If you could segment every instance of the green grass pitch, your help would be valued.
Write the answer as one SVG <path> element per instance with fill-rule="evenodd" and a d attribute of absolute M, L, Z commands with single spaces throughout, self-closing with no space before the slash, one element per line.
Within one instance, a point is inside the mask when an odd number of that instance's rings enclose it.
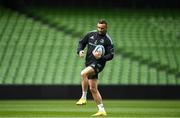
<path fill-rule="evenodd" d="M 95 101 L 89 100 L 86 106 L 79 106 L 75 105 L 76 101 L 77 100 L 0 100 L 0 118 L 6 117 L 12 118 L 16 117 L 17 118 L 49 118 L 68 117 L 70 118 L 75 117 L 79 117 L 90 118 L 92 114 L 94 114 L 98 110 L 94 102 Z M 109 118 L 112 117 L 165 117 L 180 117 L 180 100 L 104 100 L 104 104 Z"/>

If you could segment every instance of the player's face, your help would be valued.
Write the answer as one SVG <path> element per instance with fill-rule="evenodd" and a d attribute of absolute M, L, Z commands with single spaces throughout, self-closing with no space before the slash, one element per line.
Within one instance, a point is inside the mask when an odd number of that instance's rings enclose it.
<path fill-rule="evenodd" d="M 97 30 L 99 34 L 105 34 L 107 31 L 107 25 L 105 24 L 99 24 L 98 22 L 97 26 Z"/>

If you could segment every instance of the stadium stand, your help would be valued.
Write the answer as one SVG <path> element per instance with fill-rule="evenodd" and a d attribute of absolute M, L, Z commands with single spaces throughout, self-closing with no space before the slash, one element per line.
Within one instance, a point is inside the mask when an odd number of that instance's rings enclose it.
<path fill-rule="evenodd" d="M 78 41 L 85 33 L 96 28 L 95 26 L 98 19 L 103 18 L 107 19 L 109 23 L 109 33 L 114 42 L 116 51 L 115 58 L 109 63 L 107 63 L 106 67 L 100 76 L 100 84 L 105 85 L 180 85 L 180 45 L 179 40 L 180 36 L 179 32 L 180 28 L 180 16 L 178 11 L 169 10 L 146 10 L 98 9 L 94 10 L 89 8 L 89 9 L 84 10 L 76 8 L 55 8 L 39 7 L 27 8 L 21 11 L 13 11 L 7 8 L 0 7 L 0 64 L 1 62 L 0 71 L 0 84 L 11 84 L 44 85 L 71 85 L 69 84 L 80 85 L 80 78 L 79 74 L 84 65 L 83 64 L 83 60 L 79 59 L 76 53 L 76 49 Z"/>

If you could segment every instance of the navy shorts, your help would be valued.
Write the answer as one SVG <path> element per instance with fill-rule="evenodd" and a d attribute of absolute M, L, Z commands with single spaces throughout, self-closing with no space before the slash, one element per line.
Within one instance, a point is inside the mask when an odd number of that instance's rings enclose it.
<path fill-rule="evenodd" d="M 100 73 L 104 68 L 105 64 L 96 63 L 92 63 L 88 65 L 85 66 L 88 67 L 89 66 L 93 68 L 95 72 L 95 75 L 90 75 L 89 74 L 88 79 L 98 79 L 98 73 Z"/>

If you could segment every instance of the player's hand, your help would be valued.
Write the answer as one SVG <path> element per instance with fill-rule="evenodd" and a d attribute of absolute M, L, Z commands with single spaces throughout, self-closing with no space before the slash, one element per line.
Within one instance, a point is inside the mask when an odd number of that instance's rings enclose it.
<path fill-rule="evenodd" d="M 96 59 L 100 59 L 102 54 L 96 51 L 94 51 L 92 52 L 94 56 Z"/>
<path fill-rule="evenodd" d="M 85 55 L 85 54 L 84 50 L 81 50 L 79 53 L 79 55 L 82 59 Z"/>

